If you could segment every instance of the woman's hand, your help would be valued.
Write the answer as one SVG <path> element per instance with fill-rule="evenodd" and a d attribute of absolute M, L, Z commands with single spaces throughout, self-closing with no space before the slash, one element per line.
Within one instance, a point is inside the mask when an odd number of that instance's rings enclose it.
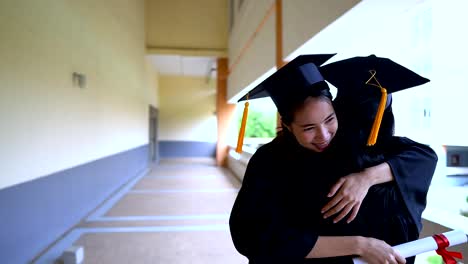
<path fill-rule="evenodd" d="M 406 263 L 406 259 L 401 256 L 400 254 L 384 241 L 372 238 L 366 237 L 364 241 L 365 246 L 361 247 L 360 257 L 364 259 L 367 263 L 372 264 L 402 264 Z"/>
<path fill-rule="evenodd" d="M 394 177 L 388 163 L 384 162 L 375 166 L 367 168 L 364 171 L 350 174 L 340 179 L 331 189 L 327 197 L 333 197 L 333 199 L 326 204 L 322 209 L 322 213 L 324 214 L 324 218 L 327 218 L 338 213 L 340 214 L 334 219 L 335 223 L 341 220 L 351 212 L 351 214 L 348 218 L 347 222 L 349 223 L 354 220 L 367 193 L 370 187 L 377 184 L 393 181 Z"/>
<path fill-rule="evenodd" d="M 359 255 L 367 264 L 404 264 L 406 261 L 400 254 L 384 241 L 369 237 L 355 236 L 319 236 L 315 245 L 306 257 L 307 258 L 322 258 L 343 256 Z"/>
<path fill-rule="evenodd" d="M 365 169 L 364 171 L 350 174 L 338 180 L 338 182 L 333 185 L 327 197 L 333 197 L 321 210 L 324 218 L 327 218 L 336 214 L 338 214 L 333 221 L 335 223 L 341 220 L 351 212 L 351 213 L 347 220 L 348 223 L 354 220 L 369 189 L 373 184 L 369 175 Z"/>

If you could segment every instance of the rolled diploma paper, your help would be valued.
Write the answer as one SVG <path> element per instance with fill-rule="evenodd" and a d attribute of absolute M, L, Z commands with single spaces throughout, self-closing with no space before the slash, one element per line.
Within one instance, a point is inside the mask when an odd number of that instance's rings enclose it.
<path fill-rule="evenodd" d="M 415 256 L 419 254 L 439 249 L 434 237 L 427 237 L 425 238 L 409 242 L 392 247 L 401 254 L 405 258 Z M 454 230 L 442 234 L 447 238 L 449 242 L 449 246 L 461 244 L 467 242 L 467 235 L 463 231 L 459 230 Z M 353 258 L 354 264 L 365 264 L 366 262 L 361 258 Z"/>

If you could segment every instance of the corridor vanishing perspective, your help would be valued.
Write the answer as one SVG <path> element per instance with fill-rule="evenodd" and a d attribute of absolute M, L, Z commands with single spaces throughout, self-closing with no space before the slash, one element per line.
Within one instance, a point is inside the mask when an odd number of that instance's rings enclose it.
<path fill-rule="evenodd" d="M 217 263 L 235 264 L 248 263 L 246 259 L 237 253 L 231 241 L 228 222 L 231 209 L 240 186 L 238 179 L 225 169 L 194 160 L 181 162 L 165 160 L 129 182 L 115 193 L 40 257 L 35 263 L 56 263 L 64 250 L 72 246 L 81 246 L 84 250 L 84 264 L 103 263 L 124 264 L 131 263 L 163 263 L 167 264 L 192 263 L 202 264 Z"/>

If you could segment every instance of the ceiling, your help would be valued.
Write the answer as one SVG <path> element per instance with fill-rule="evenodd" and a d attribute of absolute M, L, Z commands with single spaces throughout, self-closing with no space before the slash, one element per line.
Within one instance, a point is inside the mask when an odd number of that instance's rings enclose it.
<path fill-rule="evenodd" d="M 151 62 L 158 72 L 162 75 L 191 76 L 189 77 L 204 77 L 211 78 L 215 77 L 216 69 L 216 57 L 183 56 L 179 55 L 148 55 Z"/>
<path fill-rule="evenodd" d="M 145 0 L 145 31 L 146 47 L 150 54 L 169 54 L 190 55 L 186 52 L 197 53 L 192 55 L 200 56 L 202 52 L 213 54 L 204 54 L 202 56 L 215 56 L 214 54 L 226 56 L 228 47 L 229 25 L 228 27 L 229 2 L 225 0 Z"/>

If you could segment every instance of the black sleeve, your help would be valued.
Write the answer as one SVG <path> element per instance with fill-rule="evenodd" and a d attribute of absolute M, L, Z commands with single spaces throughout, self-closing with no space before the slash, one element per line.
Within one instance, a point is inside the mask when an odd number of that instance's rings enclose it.
<path fill-rule="evenodd" d="M 391 169 L 398 189 L 412 218 L 420 231 L 422 227 L 421 218 L 422 213 L 426 206 L 426 197 L 436 166 L 438 158 L 434 151 L 427 145 L 421 144 L 404 137 L 393 137 L 387 146 L 389 150 L 387 162 Z"/>
<path fill-rule="evenodd" d="M 303 260 L 313 247 L 318 237 L 314 231 L 309 227 L 299 226 L 288 220 L 288 216 L 284 207 L 276 194 L 281 186 L 276 185 L 272 179 L 277 171 L 274 164 L 267 153 L 259 149 L 255 155 L 251 158 L 246 171 L 241 189 L 234 204 L 229 221 L 232 239 L 237 250 L 251 261 L 257 263 L 272 263 L 281 260 Z"/>

